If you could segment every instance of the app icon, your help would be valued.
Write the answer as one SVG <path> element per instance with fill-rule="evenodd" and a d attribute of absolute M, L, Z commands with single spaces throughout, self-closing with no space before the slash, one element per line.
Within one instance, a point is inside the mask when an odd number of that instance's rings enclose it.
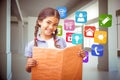
<path fill-rule="evenodd" d="M 72 34 L 72 44 L 82 44 L 83 40 L 83 35 L 81 34 Z"/>
<path fill-rule="evenodd" d="M 57 35 L 60 36 L 62 36 L 62 26 L 60 25 L 59 24 L 57 28 L 58 32 Z"/>
<path fill-rule="evenodd" d="M 75 19 L 76 23 L 86 23 L 87 21 L 87 12 L 85 11 L 76 11 L 75 14 Z"/>
<path fill-rule="evenodd" d="M 85 51 L 86 56 L 83 58 L 83 62 L 86 63 L 88 62 L 89 56 L 88 51 Z"/>
<path fill-rule="evenodd" d="M 112 15 L 105 14 L 101 14 L 99 17 L 99 26 L 104 27 L 111 27 L 112 23 Z"/>
<path fill-rule="evenodd" d="M 72 34 L 74 33 L 68 32 L 66 34 L 66 42 L 68 42 L 72 43 Z"/>
<path fill-rule="evenodd" d="M 59 7 L 57 7 L 57 9 L 60 15 L 60 18 L 66 18 L 67 16 L 67 8 L 63 6 Z"/>
<path fill-rule="evenodd" d="M 64 30 L 69 31 L 73 31 L 75 28 L 75 24 L 74 20 L 64 20 Z"/>
<path fill-rule="evenodd" d="M 89 37 L 93 38 L 94 37 L 94 33 L 96 29 L 96 27 L 94 26 L 85 26 L 84 31 L 84 35 L 85 37 Z"/>
<path fill-rule="evenodd" d="M 95 31 L 94 38 L 94 42 L 102 44 L 105 44 L 107 40 L 107 32 L 105 31 Z"/>
<path fill-rule="evenodd" d="M 103 47 L 103 45 L 101 45 L 93 44 L 92 47 L 92 51 L 91 52 L 93 56 L 103 56 L 103 50 L 104 52 Z"/>

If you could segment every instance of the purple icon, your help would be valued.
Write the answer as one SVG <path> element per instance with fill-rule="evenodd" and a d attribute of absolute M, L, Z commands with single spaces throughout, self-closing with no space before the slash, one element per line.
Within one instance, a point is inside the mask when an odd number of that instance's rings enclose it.
<path fill-rule="evenodd" d="M 75 24 L 74 20 L 64 20 L 64 30 L 69 31 L 73 31 L 75 28 Z"/>
<path fill-rule="evenodd" d="M 83 62 L 86 63 L 87 63 L 89 58 L 88 51 L 85 51 L 86 56 L 83 58 Z"/>

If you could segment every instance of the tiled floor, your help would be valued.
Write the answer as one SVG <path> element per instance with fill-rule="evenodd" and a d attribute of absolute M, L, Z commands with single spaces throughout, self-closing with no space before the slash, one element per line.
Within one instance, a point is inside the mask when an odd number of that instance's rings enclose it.
<path fill-rule="evenodd" d="M 97 57 L 95 57 L 91 56 L 89 57 L 93 59 L 87 63 L 83 63 L 83 80 L 120 80 L 120 57 L 118 57 L 118 68 L 119 70 L 115 72 L 112 72 L 100 71 L 97 70 L 97 61 L 98 63 L 97 59 L 98 61 Z"/>

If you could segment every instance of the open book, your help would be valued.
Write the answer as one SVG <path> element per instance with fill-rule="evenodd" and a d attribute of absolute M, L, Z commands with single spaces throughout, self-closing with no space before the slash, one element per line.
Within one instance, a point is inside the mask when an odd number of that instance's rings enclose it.
<path fill-rule="evenodd" d="M 77 54 L 82 47 L 81 45 L 78 45 L 74 46 L 68 47 L 64 49 L 56 49 L 46 48 L 42 48 L 34 47 L 33 50 L 33 58 L 38 61 L 36 62 L 38 63 L 37 66 L 33 67 L 32 70 L 32 80 L 82 80 L 82 57 L 79 57 Z"/>

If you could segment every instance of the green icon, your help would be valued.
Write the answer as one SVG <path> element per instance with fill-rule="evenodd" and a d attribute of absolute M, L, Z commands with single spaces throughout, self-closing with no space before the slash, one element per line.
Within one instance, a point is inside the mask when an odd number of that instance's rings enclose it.
<path fill-rule="evenodd" d="M 62 26 L 60 25 L 59 24 L 57 28 L 58 32 L 57 35 L 60 36 L 62 36 Z"/>
<path fill-rule="evenodd" d="M 99 26 L 102 27 L 107 27 L 105 28 L 110 27 L 111 27 L 112 23 L 112 15 L 105 14 L 101 14 L 99 17 Z"/>

